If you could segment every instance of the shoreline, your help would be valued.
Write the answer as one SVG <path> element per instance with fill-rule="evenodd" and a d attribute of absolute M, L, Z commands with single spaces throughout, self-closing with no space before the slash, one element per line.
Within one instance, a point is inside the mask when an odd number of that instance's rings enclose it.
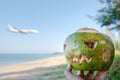
<path fill-rule="evenodd" d="M 41 60 L 53 57 L 59 56 L 63 56 L 63 54 L 58 54 L 50 53 L 46 54 L 48 53 L 44 54 L 0 54 L 0 61 L 1 59 L 0 63 L 0 67 L 3 66 L 8 66 L 17 64 L 24 63 L 37 60 Z"/>
<path fill-rule="evenodd" d="M 36 60 L 28 62 L 20 63 L 21 64 L 16 64 L 8 66 L 0 66 L 0 80 L 4 80 L 2 79 L 7 80 L 38 80 L 36 79 L 32 79 L 37 77 L 35 77 L 30 75 L 37 74 L 35 75 L 40 74 L 41 74 L 42 71 L 42 75 L 44 73 L 46 73 L 44 69 L 46 68 L 53 67 L 64 64 L 66 64 L 66 61 L 64 56 L 54 56 L 56 57 L 52 57 L 44 59 Z M 39 69 L 37 72 L 36 69 Z M 27 79 L 28 78 L 30 79 Z"/>

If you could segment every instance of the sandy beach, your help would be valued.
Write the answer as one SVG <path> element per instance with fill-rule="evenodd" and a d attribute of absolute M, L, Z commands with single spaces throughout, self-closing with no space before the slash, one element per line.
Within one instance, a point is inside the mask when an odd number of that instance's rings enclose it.
<path fill-rule="evenodd" d="M 59 72 L 59 71 L 63 71 L 63 69 L 58 67 L 60 66 L 58 65 L 66 64 L 66 60 L 65 60 L 64 56 L 60 56 L 58 57 L 53 57 L 45 59 L 32 61 L 30 62 L 23 63 L 7 66 L 1 66 L 0 69 L 0 80 L 52 80 L 52 77 L 56 76 L 57 75 L 59 74 L 57 74 L 52 76 L 50 76 L 48 75 L 50 74 L 55 71 L 55 70 Z M 61 75 L 60 73 L 59 76 L 60 75 Z"/>

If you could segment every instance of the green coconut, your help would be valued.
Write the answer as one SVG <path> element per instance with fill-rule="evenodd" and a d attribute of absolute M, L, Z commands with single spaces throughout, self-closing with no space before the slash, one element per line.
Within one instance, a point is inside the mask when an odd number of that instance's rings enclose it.
<path fill-rule="evenodd" d="M 64 45 L 64 51 L 66 60 L 71 66 L 72 64 L 72 68 L 76 70 L 82 70 L 91 71 L 89 70 L 95 71 L 99 71 L 108 70 L 112 63 L 114 58 L 114 51 L 115 51 L 113 43 L 110 37 L 109 36 L 99 32 L 97 30 L 89 28 L 82 28 L 78 30 L 78 31 L 71 34 L 66 38 Z"/>

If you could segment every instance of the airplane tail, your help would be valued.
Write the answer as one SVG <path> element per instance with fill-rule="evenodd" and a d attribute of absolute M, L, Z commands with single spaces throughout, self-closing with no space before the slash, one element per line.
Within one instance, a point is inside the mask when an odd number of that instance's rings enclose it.
<path fill-rule="evenodd" d="M 10 25 L 8 23 L 8 30 L 14 32 L 18 32 L 18 30 L 14 28 Z"/>
<path fill-rule="evenodd" d="M 12 26 L 8 24 L 8 30 L 11 31 L 13 30 Z"/>

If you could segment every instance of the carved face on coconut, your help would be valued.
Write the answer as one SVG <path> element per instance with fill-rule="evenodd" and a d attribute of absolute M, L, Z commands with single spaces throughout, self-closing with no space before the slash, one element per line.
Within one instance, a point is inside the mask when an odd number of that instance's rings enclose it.
<path fill-rule="evenodd" d="M 109 36 L 106 35 L 98 32 L 97 30 L 89 28 L 82 28 L 78 30 L 76 31 L 78 32 L 73 33 L 67 37 L 67 38 L 64 44 L 64 49 L 65 57 L 68 63 L 71 64 L 74 69 L 79 70 L 91 70 L 96 71 L 105 70 L 109 69 L 109 68 L 111 65 L 113 61 L 114 55 L 114 46 L 112 41 Z"/>

